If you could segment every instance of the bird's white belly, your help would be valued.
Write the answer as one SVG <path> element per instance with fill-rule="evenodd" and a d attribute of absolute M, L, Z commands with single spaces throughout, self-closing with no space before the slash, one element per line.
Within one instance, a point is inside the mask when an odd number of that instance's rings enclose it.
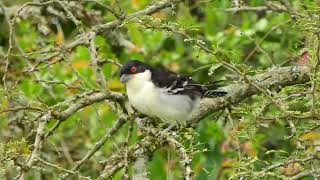
<path fill-rule="evenodd" d="M 130 86 L 130 84 L 127 85 L 127 92 L 129 100 L 134 108 L 140 112 L 149 116 L 153 117 L 157 117 L 164 121 L 173 123 L 178 122 L 183 122 L 189 120 L 190 116 L 194 109 L 198 106 L 199 102 L 199 98 L 193 100 L 186 95 L 173 95 L 167 94 L 165 90 L 155 87 L 153 83 L 149 82 L 144 82 L 142 86 Z"/>

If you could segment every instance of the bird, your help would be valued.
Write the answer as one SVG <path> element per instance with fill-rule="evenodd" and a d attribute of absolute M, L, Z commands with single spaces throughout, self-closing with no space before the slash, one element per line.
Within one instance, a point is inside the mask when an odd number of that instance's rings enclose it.
<path fill-rule="evenodd" d="M 227 95 L 227 92 L 223 91 L 219 91 L 216 89 L 222 86 L 218 84 L 218 81 L 202 85 L 193 80 L 190 76 L 178 74 L 165 69 L 154 67 L 146 63 L 136 60 L 129 60 L 124 64 L 123 64 L 120 70 L 120 82 L 125 85 L 127 96 L 130 103 L 138 112 L 153 118 L 157 118 L 166 123 L 177 124 L 177 123 L 181 124 L 191 120 L 192 115 L 200 106 L 200 99 L 203 97 L 218 97 Z"/>

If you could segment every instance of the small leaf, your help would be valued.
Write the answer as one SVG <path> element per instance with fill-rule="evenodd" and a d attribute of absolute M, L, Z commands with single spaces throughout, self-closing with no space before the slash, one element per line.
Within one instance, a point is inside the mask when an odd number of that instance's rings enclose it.
<path fill-rule="evenodd" d="M 245 142 L 245 143 L 241 145 L 241 149 L 245 152 L 244 153 L 251 157 L 256 157 L 257 153 L 256 149 L 254 148 L 251 142 Z"/>
<path fill-rule="evenodd" d="M 235 160 L 233 159 L 226 159 L 222 162 L 221 167 L 224 168 L 233 167 L 235 164 Z"/>
<path fill-rule="evenodd" d="M 308 132 L 310 133 L 303 134 L 300 138 L 303 140 L 315 140 L 320 139 L 320 132 Z"/>
<path fill-rule="evenodd" d="M 286 176 L 292 176 L 297 174 L 303 170 L 303 167 L 298 163 L 289 163 L 291 164 L 287 164 L 279 168 L 279 169 L 281 173 L 282 174 Z"/>
<path fill-rule="evenodd" d="M 58 28 L 58 30 L 55 41 L 56 45 L 57 46 L 61 46 L 64 42 L 65 38 L 64 37 L 64 33 L 62 29 L 60 28 Z"/>
<path fill-rule="evenodd" d="M 297 62 L 297 64 L 302 65 L 306 64 L 309 60 L 310 59 L 310 55 L 309 55 L 308 51 L 304 51 L 298 59 Z"/>
<path fill-rule="evenodd" d="M 72 63 L 72 67 L 76 69 L 87 68 L 89 65 L 89 61 L 87 60 L 77 60 L 73 62 Z"/>
<path fill-rule="evenodd" d="M 123 84 L 118 81 L 113 80 L 109 80 L 108 82 L 108 86 L 110 90 L 114 91 L 118 91 L 122 89 L 123 88 Z"/>

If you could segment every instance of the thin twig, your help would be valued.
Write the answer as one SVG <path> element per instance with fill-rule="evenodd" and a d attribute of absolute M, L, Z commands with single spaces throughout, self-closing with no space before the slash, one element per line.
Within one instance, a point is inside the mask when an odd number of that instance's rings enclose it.
<path fill-rule="evenodd" d="M 312 155 L 309 157 L 302 159 L 294 159 L 287 161 L 275 164 L 268 167 L 257 173 L 258 174 L 263 174 L 269 171 L 274 169 L 288 164 L 297 163 L 297 162 L 299 163 L 303 163 L 317 159 L 319 159 L 319 157 L 315 154 L 313 155 Z"/>
<path fill-rule="evenodd" d="M 6 54 L 5 57 L 6 62 L 3 76 L 2 78 L 4 89 L 5 91 L 7 88 L 6 77 L 7 75 L 10 62 L 9 58 L 11 51 L 13 48 L 13 35 L 14 27 L 13 29 L 14 23 L 14 17 L 11 21 L 7 13 L 3 4 L 1 2 L 0 4 L 1 8 L 4 13 L 5 19 L 8 24 L 9 28 L 9 46 Z"/>
<path fill-rule="evenodd" d="M 258 49 L 259 47 L 257 46 L 262 46 L 262 45 L 265 40 L 271 33 L 272 32 L 278 29 L 279 27 L 284 25 L 290 22 L 292 20 L 289 20 L 278 24 L 274 26 L 261 38 L 260 42 L 255 42 L 256 45 L 254 49 L 251 51 L 250 52 L 243 61 L 244 63 L 247 62 Z"/>
<path fill-rule="evenodd" d="M 129 146 L 129 141 L 131 137 L 133 132 L 134 122 L 132 119 L 129 124 L 127 136 L 126 140 L 124 144 L 125 148 L 126 148 L 125 157 L 125 161 L 124 172 L 123 179 L 126 180 L 130 180 L 129 173 L 129 167 L 128 156 L 129 148 L 128 150 Z"/>
<path fill-rule="evenodd" d="M 37 158 L 36 162 L 37 161 L 38 161 L 48 166 L 58 169 L 60 171 L 66 172 L 71 174 L 75 174 L 78 172 L 74 171 L 71 171 L 63 168 L 59 166 L 48 162 L 40 158 Z"/>
<path fill-rule="evenodd" d="M 95 70 L 96 76 L 97 81 L 100 86 L 102 90 L 106 90 L 107 88 L 106 80 L 104 75 L 102 71 L 102 69 L 98 62 L 98 57 L 95 44 L 95 33 L 92 33 L 88 36 L 90 36 L 89 41 L 89 50 L 90 56 L 94 70 Z"/>

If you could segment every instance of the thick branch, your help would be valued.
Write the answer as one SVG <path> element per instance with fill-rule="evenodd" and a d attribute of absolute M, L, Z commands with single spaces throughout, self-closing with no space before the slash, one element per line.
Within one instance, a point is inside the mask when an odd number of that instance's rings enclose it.
<path fill-rule="evenodd" d="M 148 155 L 142 152 L 138 155 L 138 156 L 134 163 L 133 168 L 133 175 L 132 179 L 135 180 L 146 180 L 150 179 L 148 175 L 147 168 L 147 164 L 149 160 L 149 159 Z"/>
<path fill-rule="evenodd" d="M 54 117 L 59 120 L 64 120 L 66 119 L 79 110 L 96 102 L 100 102 L 107 99 L 115 101 L 119 101 L 123 100 L 124 96 L 123 98 L 122 94 L 108 91 L 104 92 L 98 92 L 90 94 L 87 96 L 85 96 L 65 110 L 61 112 L 56 112 L 54 113 Z"/>
<path fill-rule="evenodd" d="M 291 66 L 289 67 L 284 67 L 280 68 L 272 69 L 264 73 L 259 74 L 252 77 L 247 77 L 256 85 L 264 89 L 272 89 L 279 90 L 286 86 L 304 83 L 310 80 L 308 73 L 310 73 L 311 68 L 306 66 Z M 211 112 L 215 111 L 224 107 L 230 104 L 234 104 L 238 103 L 244 99 L 260 92 L 259 90 L 249 84 L 242 82 L 237 83 L 229 85 L 223 88 L 228 92 L 228 96 L 214 99 L 208 98 L 203 99 L 201 103 L 200 111 L 195 114 L 192 123 L 194 126 L 199 121 L 206 115 Z"/>

